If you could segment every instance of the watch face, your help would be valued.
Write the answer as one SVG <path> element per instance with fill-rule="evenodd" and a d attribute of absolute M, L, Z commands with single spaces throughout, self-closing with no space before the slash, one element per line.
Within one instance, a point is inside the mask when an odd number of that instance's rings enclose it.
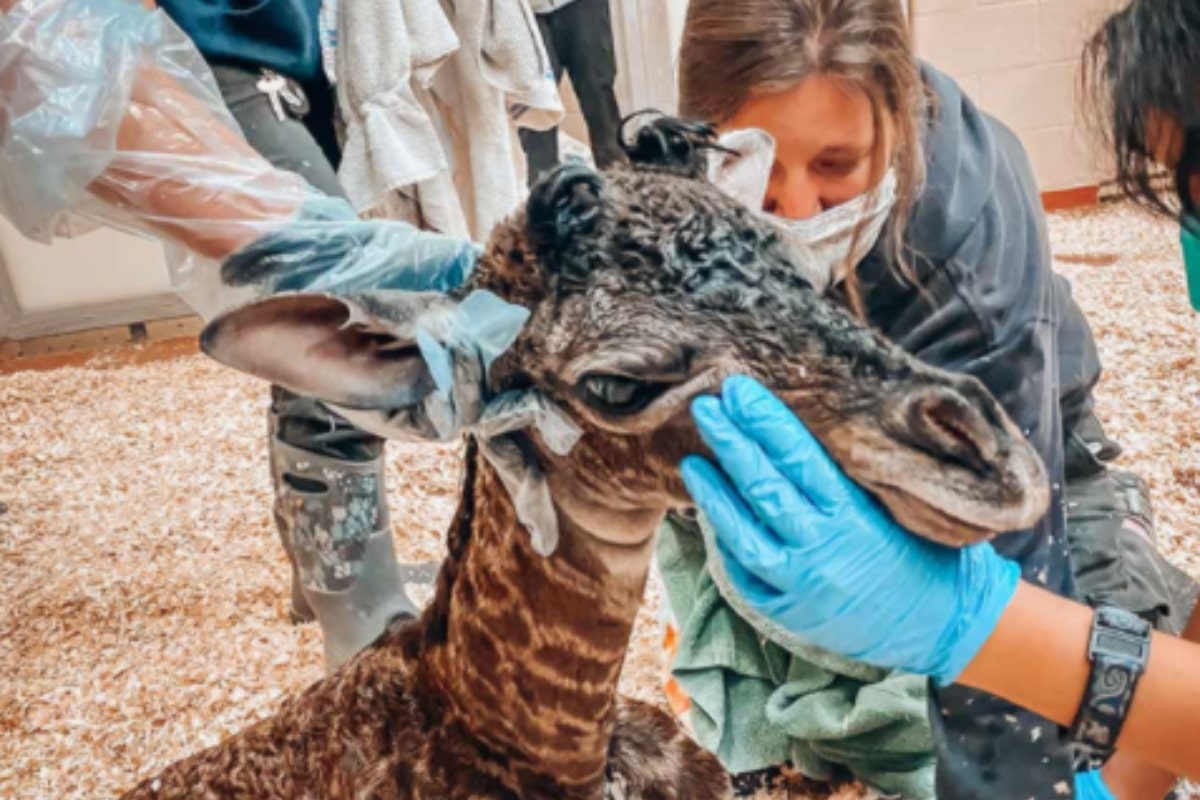
<path fill-rule="evenodd" d="M 1097 645 L 1096 650 L 1108 656 L 1127 659 L 1136 663 L 1140 663 L 1145 658 L 1146 644 L 1142 639 L 1132 639 L 1128 634 L 1104 631 L 1098 631 L 1096 639 Z"/>
<path fill-rule="evenodd" d="M 1148 660 L 1151 627 L 1148 622 L 1128 611 L 1112 607 L 1102 607 L 1096 611 L 1089 651 L 1089 658 L 1094 661 L 1102 656 L 1111 661 L 1121 662 L 1140 673 Z"/>

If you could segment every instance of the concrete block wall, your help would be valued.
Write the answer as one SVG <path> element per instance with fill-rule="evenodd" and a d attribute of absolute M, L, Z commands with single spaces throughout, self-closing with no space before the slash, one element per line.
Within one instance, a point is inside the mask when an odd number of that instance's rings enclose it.
<path fill-rule="evenodd" d="M 918 55 L 955 77 L 982 108 L 998 117 L 1019 135 L 1029 154 L 1043 192 L 1097 185 L 1109 176 L 1108 165 L 1082 115 L 1077 91 L 1080 57 L 1085 41 L 1120 0 L 912 0 L 911 12 Z"/>
<path fill-rule="evenodd" d="M 1083 45 L 1105 16 L 1124 0 L 897 0 L 907 6 L 919 56 L 955 77 L 975 101 L 1018 133 L 1029 154 L 1042 190 L 1051 192 L 1098 185 L 1112 173 L 1082 117 L 1077 96 L 1078 68 Z M 676 53 L 688 0 L 663 0 L 668 3 L 670 52 Z"/>
<path fill-rule="evenodd" d="M 1017 133 L 1029 154 L 1042 191 L 1051 192 L 1096 186 L 1111 176 L 1111 169 L 1081 113 L 1077 91 L 1080 57 L 1085 41 L 1105 17 L 1125 0 L 896 0 L 906 6 L 912 22 L 918 55 L 956 78 L 979 105 L 1002 120 Z M 660 48 L 676 60 L 688 0 L 611 0 L 615 12 L 622 3 L 635 8 L 646 1 L 666 3 L 666 30 L 651 30 L 648 34 L 663 37 Z M 563 82 L 568 115 L 563 127 L 571 135 L 584 140 L 587 132 L 568 81 Z M 624 51 L 618 24 L 618 62 Z"/>

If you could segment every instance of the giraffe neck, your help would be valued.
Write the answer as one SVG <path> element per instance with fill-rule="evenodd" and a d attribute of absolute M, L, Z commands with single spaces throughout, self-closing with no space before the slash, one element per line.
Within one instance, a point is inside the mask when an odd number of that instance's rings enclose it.
<path fill-rule="evenodd" d="M 535 782 L 552 781 L 563 796 L 597 797 L 602 787 L 612 731 L 618 681 L 641 600 L 653 548 L 648 532 L 646 543 L 622 554 L 620 575 L 609 570 L 594 549 L 604 545 L 566 523 L 559 549 L 550 558 L 536 554 L 498 475 L 473 446 L 469 448 L 463 500 L 450 535 L 450 556 L 439 580 L 437 595 L 425 618 L 425 673 L 447 705 L 445 711 L 491 753 L 500 754 L 515 772 Z"/>

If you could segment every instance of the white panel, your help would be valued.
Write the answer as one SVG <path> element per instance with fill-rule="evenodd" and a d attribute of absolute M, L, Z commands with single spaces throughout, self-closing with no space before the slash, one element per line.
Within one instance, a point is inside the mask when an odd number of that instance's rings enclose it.
<path fill-rule="evenodd" d="M 59 239 L 49 246 L 25 238 L 6 221 L 0 218 L 0 267 L 6 268 L 20 311 L 29 313 L 158 295 L 170 291 L 170 281 L 161 245 L 127 234 L 105 229 L 96 230 L 73 239 Z"/>
<path fill-rule="evenodd" d="M 617 74 L 615 90 L 621 114 L 632 113 L 635 101 L 632 86 L 640 80 L 640 65 L 635 64 L 630 54 L 627 41 L 626 21 L 630 3 L 635 7 L 638 0 L 611 0 L 610 11 L 614 44 L 614 54 L 617 66 Z"/>
<path fill-rule="evenodd" d="M 654 109 L 671 114 L 675 108 L 675 82 L 674 78 L 675 50 L 671 37 L 669 10 L 662 0 L 612 0 L 612 6 L 618 65 L 618 94 L 624 112 Z"/>
<path fill-rule="evenodd" d="M 665 0 L 667 7 L 669 37 L 671 45 L 670 50 L 674 64 L 678 65 L 678 56 L 688 4 L 688 0 Z"/>

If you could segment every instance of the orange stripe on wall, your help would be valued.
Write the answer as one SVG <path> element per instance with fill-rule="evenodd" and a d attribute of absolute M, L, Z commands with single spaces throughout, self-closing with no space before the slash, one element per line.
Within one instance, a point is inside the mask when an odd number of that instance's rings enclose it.
<path fill-rule="evenodd" d="M 1099 187 L 1094 185 L 1061 190 L 1043 192 L 1041 196 L 1044 209 L 1049 212 L 1088 207 L 1096 205 L 1099 200 Z"/>

